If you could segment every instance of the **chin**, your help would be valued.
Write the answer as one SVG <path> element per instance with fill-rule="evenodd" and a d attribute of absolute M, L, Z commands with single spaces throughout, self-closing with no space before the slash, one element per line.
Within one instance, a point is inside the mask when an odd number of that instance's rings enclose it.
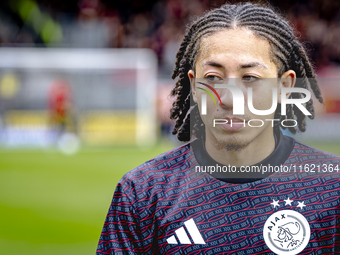
<path fill-rule="evenodd" d="M 216 137 L 215 136 L 215 141 L 216 147 L 218 150 L 237 151 L 239 151 L 245 148 L 250 144 L 252 140 L 250 139 L 246 139 L 243 135 L 239 134 L 230 134 L 226 135 L 220 135 Z"/>

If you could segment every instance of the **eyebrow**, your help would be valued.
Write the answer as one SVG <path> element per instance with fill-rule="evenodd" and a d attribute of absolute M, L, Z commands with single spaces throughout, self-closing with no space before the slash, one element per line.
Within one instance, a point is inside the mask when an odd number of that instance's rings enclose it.
<path fill-rule="evenodd" d="M 250 63 L 243 64 L 239 67 L 244 68 L 260 67 L 268 70 L 268 67 L 265 65 L 259 62 L 252 62 Z"/>
<path fill-rule="evenodd" d="M 242 69 L 256 67 L 260 67 L 265 69 L 268 70 L 268 67 L 265 65 L 259 62 L 252 62 L 248 63 L 242 64 L 239 66 L 239 69 Z M 224 66 L 221 64 L 215 61 L 205 61 L 202 63 L 202 67 L 206 65 L 207 65 L 219 68 L 223 68 Z"/>
<path fill-rule="evenodd" d="M 220 68 L 224 66 L 219 63 L 214 61 L 205 61 L 202 63 L 202 67 L 206 65 L 207 65 Z"/>

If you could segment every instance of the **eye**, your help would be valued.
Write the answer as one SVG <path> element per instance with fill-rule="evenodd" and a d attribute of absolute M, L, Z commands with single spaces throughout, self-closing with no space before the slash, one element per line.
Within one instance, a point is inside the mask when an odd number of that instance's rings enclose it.
<path fill-rule="evenodd" d="M 260 79 L 258 77 L 247 75 L 248 76 L 243 76 L 242 79 L 244 81 L 250 83 L 258 81 Z"/>
<path fill-rule="evenodd" d="M 223 80 L 223 79 L 217 76 L 213 75 L 209 75 L 205 77 L 206 80 L 210 82 L 218 82 Z"/>

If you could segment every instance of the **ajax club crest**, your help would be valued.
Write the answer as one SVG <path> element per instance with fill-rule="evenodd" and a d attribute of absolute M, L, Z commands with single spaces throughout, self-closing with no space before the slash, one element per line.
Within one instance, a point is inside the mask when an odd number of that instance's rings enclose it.
<path fill-rule="evenodd" d="M 309 241 L 310 237 L 310 228 L 309 224 L 306 219 L 303 215 L 296 211 L 290 210 L 281 210 L 271 215 L 267 220 L 264 226 L 263 233 L 264 239 L 267 245 L 273 252 L 277 254 L 282 255 L 286 254 L 293 255 L 300 253 L 307 245 Z"/>

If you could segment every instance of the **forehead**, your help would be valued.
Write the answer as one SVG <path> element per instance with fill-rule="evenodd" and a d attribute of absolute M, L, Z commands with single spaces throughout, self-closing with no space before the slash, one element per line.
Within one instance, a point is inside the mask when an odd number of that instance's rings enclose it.
<path fill-rule="evenodd" d="M 200 65 L 207 60 L 227 62 L 236 61 L 240 63 L 244 62 L 255 61 L 264 63 L 268 65 L 275 65 L 271 60 L 270 51 L 270 45 L 268 41 L 253 34 L 253 32 L 245 28 L 236 28 L 234 29 L 227 29 L 219 31 L 205 37 L 201 40 L 196 65 Z"/>

